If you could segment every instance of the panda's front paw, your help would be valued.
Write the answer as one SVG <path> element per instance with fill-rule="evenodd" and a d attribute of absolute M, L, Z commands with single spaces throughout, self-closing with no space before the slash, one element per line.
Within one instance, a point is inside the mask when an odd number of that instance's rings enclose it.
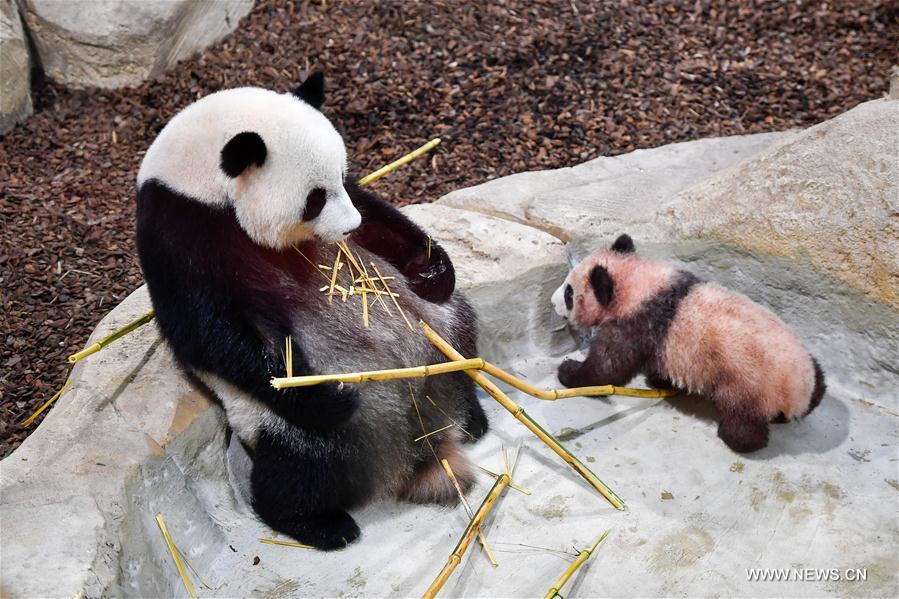
<path fill-rule="evenodd" d="M 415 294 L 428 301 L 435 303 L 441 303 L 449 299 L 455 289 L 455 275 L 452 263 L 445 251 L 433 242 L 429 255 L 424 251 L 407 266 L 408 282 L 410 287 Z"/>
<path fill-rule="evenodd" d="M 557 376 L 561 384 L 568 388 L 581 386 L 579 379 L 580 375 L 580 370 L 582 366 L 582 362 L 571 359 L 567 359 L 559 365 Z"/>
<path fill-rule="evenodd" d="M 320 430 L 332 430 L 345 424 L 353 415 L 359 407 L 360 401 L 358 391 L 351 386 L 335 383 L 326 383 L 307 388 L 305 398 L 301 400 L 304 404 L 302 426 Z"/>

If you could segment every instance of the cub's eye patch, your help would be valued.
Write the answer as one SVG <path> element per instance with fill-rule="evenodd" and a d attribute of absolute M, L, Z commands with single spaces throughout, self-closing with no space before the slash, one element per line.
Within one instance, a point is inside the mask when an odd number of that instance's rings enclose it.
<path fill-rule="evenodd" d="M 326 193 L 324 189 L 320 188 L 315 188 L 308 194 L 302 218 L 303 221 L 308 221 L 317 217 L 322 211 L 326 202 Z"/>
<path fill-rule="evenodd" d="M 566 284 L 564 292 L 564 300 L 567 311 L 571 311 L 573 307 L 573 289 L 570 284 Z"/>

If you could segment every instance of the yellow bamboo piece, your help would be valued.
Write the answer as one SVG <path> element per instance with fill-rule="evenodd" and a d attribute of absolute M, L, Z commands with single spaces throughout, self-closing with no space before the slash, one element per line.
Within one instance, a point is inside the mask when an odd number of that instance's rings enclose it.
<path fill-rule="evenodd" d="M 518 420 L 523 424 L 585 479 L 617 509 L 624 509 L 624 502 L 587 467 L 575 457 L 550 434 L 538 424 L 519 406 L 482 373 L 471 370 L 463 370 L 469 376 Z M 422 320 L 420 324 L 426 336 L 434 346 L 452 360 L 463 361 L 464 357 L 426 324 Z"/>
<path fill-rule="evenodd" d="M 328 382 L 359 383 L 368 381 L 389 380 L 408 378 L 418 378 L 472 369 L 479 369 L 485 362 L 480 358 L 475 358 L 468 360 L 454 361 L 414 367 L 341 374 L 311 375 L 306 376 L 273 378 L 270 383 L 274 388 L 279 389 L 290 387 L 310 386 Z"/>
<path fill-rule="evenodd" d="M 436 148 L 441 142 L 441 138 L 434 138 L 425 144 L 395 161 L 367 175 L 358 181 L 358 185 L 363 186 L 371 183 L 391 173 L 399 168 Z"/>
<path fill-rule="evenodd" d="M 337 277 L 340 266 L 340 258 L 341 252 L 338 250 L 336 253 L 335 260 L 330 281 L 330 285 L 328 291 L 328 297 L 329 303 L 332 303 L 334 290 L 335 289 Z"/>
<path fill-rule="evenodd" d="M 458 494 L 461 502 L 470 519 L 474 517 L 474 513 L 449 463 L 446 459 L 441 459 L 440 462 L 452 483 Z M 482 546 L 488 559 L 495 568 L 499 565 L 482 531 L 478 530 L 477 535 L 479 542 Z"/>
<path fill-rule="evenodd" d="M 62 388 L 57 391 L 54 395 L 43 404 L 29 417 L 18 426 L 24 428 L 30 426 L 38 417 L 42 413 L 52 405 L 71 385 L 71 381 L 67 381 Z"/>
<path fill-rule="evenodd" d="M 371 262 L 372 266 L 377 276 L 384 288 L 388 293 L 393 301 L 397 309 L 403 318 L 410 330 L 414 332 L 414 328 L 401 307 L 397 299 L 397 295 L 392 293 L 387 283 L 385 278 L 381 273 L 374 262 Z"/>
<path fill-rule="evenodd" d="M 181 577 L 184 585 L 188 593 L 192 599 L 196 599 L 197 595 L 192 582 L 189 577 L 180 553 L 174 543 L 168 531 L 161 513 L 156 513 L 156 521 L 159 527 Z"/>
<path fill-rule="evenodd" d="M 462 557 L 494 505 L 511 480 L 511 470 L 499 476 L 490 491 L 475 514 L 471 519 L 465 531 L 449 557 L 445 565 L 423 595 L 423 599 L 432 599 L 441 589 L 461 561 Z"/>
<path fill-rule="evenodd" d="M 293 547 L 309 549 L 317 549 L 312 546 L 291 541 L 285 541 L 270 539 L 262 538 L 258 538 L 259 542 L 268 544 Z"/>
<path fill-rule="evenodd" d="M 587 561 L 594 552 L 599 544 L 608 536 L 611 530 L 607 530 L 594 544 L 591 548 L 581 551 L 576 559 L 564 572 L 561 576 L 545 595 L 544 599 L 553 599 L 556 597 L 561 597 L 560 590 L 580 566 Z"/>
<path fill-rule="evenodd" d="M 155 310 L 151 310 L 120 329 L 101 339 L 97 342 L 67 357 L 68 362 L 73 364 L 84 358 L 97 352 L 111 343 L 133 331 L 147 323 L 155 317 Z"/>
<path fill-rule="evenodd" d="M 616 395 L 647 398 L 661 398 L 675 395 L 676 391 L 669 389 L 639 389 L 609 385 L 581 387 L 564 389 L 548 390 L 541 389 L 515 376 L 510 374 L 490 363 L 486 363 L 482 371 L 514 387 L 527 394 L 542 400 L 552 401 L 559 399 L 584 396 L 601 396 Z"/>

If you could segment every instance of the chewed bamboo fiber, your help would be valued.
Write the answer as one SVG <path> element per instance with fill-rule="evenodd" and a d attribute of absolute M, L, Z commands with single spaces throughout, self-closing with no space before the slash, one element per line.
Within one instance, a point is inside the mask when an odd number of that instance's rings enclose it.
<path fill-rule="evenodd" d="M 585 479 L 617 509 L 624 509 L 624 502 L 590 470 L 529 416 L 526 411 L 515 403 L 501 390 L 481 372 L 466 370 L 466 374 L 470 377 L 517 419 L 523 424 Z M 425 323 L 420 324 L 426 336 L 433 345 L 450 359 L 460 361 L 465 359 L 462 355 L 444 340 Z"/>
<path fill-rule="evenodd" d="M 70 355 L 67 359 L 69 363 L 75 363 L 80 360 L 99 351 L 106 346 L 142 326 L 154 318 L 155 314 L 155 310 L 151 310 L 137 319 L 93 344 L 74 354 Z"/>
<path fill-rule="evenodd" d="M 328 382 L 359 383 L 367 381 L 387 380 L 407 378 L 416 378 L 480 368 L 484 365 L 484 361 L 480 358 L 427 365 L 415 367 L 353 373 L 330 375 L 314 375 L 294 377 L 281 377 L 272 379 L 271 384 L 274 388 L 279 389 L 291 387 L 310 386 Z"/>
<path fill-rule="evenodd" d="M 576 559 L 565 571 L 561 576 L 549 590 L 544 597 L 544 599 L 553 599 L 556 597 L 561 597 L 560 592 L 561 589 L 580 566 L 588 560 L 595 551 L 597 547 L 608 535 L 611 531 L 607 530 L 594 544 L 593 546 L 588 549 L 583 550 Z"/>
<path fill-rule="evenodd" d="M 508 471 L 500 475 L 496 480 L 490 491 L 470 521 L 465 531 L 450 555 L 445 565 L 423 595 L 423 599 L 432 599 L 441 589 L 461 561 L 464 554 L 494 505 L 511 481 L 511 472 L 515 464 Z"/>

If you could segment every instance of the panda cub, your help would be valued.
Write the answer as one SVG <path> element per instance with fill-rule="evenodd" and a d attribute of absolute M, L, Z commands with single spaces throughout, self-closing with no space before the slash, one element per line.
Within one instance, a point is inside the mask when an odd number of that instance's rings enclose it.
<path fill-rule="evenodd" d="M 255 512 L 274 529 L 321 549 L 341 548 L 361 534 L 349 511 L 382 496 L 418 502 L 454 503 L 458 496 L 434 457 L 447 458 L 465 488 L 474 477 L 458 443 L 479 439 L 489 426 L 470 379 L 463 373 L 405 381 L 372 382 L 355 385 L 330 384 L 275 390 L 269 380 L 286 372 L 281 352 L 287 337 L 292 336 L 295 376 L 414 366 L 445 361 L 418 330 L 410 331 L 400 315 L 372 310 L 371 326 L 363 326 L 359 302 L 332 300 L 319 290 L 326 281 L 316 264 L 334 264 L 337 241 L 345 240 L 365 265 L 376 263 L 412 323 L 423 318 L 467 355 L 476 355 L 477 325 L 473 309 L 455 288 L 454 266 L 444 250 L 398 210 L 352 183 L 342 138 L 319 109 L 324 99 L 324 78 L 316 73 L 290 94 L 249 87 L 216 92 L 186 107 L 165 126 L 146 153 L 138 175 L 137 240 L 140 262 L 156 313 L 156 323 L 180 364 L 209 387 L 221 402 L 229 425 L 252 460 L 248 494 Z M 458 425 L 430 436 L 429 443 L 413 443 L 423 429 L 438 430 L 453 422 Z"/>
<path fill-rule="evenodd" d="M 629 235 L 621 235 L 608 250 L 597 251 L 575 267 L 551 298 L 557 312 L 577 327 L 598 327 L 585 361 L 565 360 L 558 369 L 559 382 L 568 387 L 608 384 L 623 386 L 639 373 L 645 374 L 651 387 L 672 388 L 711 397 L 721 416 L 717 435 L 736 452 L 752 452 L 768 445 L 768 422 L 781 422 L 806 415 L 819 404 L 825 391 L 824 376 L 816 360 L 811 357 L 793 331 L 774 314 L 743 296 L 668 265 L 640 258 Z"/>

